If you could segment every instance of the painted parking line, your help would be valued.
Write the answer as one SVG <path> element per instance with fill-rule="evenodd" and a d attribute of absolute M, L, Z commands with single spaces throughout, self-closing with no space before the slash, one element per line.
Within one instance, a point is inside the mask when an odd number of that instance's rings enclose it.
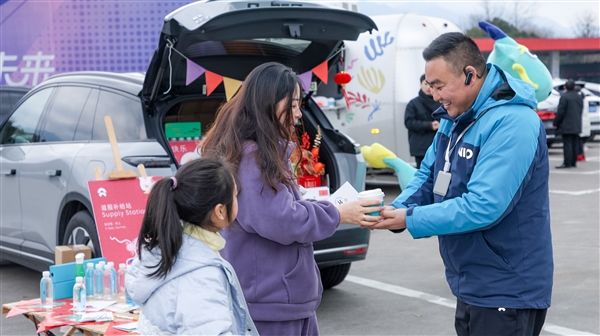
<path fill-rule="evenodd" d="M 600 162 L 600 157 L 596 156 L 586 156 L 585 162 Z M 550 158 L 549 156 L 549 161 L 556 162 L 561 162 L 565 159 L 564 158 L 551 156 Z"/>
<path fill-rule="evenodd" d="M 351 275 L 347 275 L 345 279 L 346 281 L 374 289 L 383 291 L 398 295 L 419 299 L 435 304 L 451 308 L 456 308 L 456 301 L 453 299 L 449 299 L 399 286 L 385 283 L 374 280 L 364 278 Z M 595 335 L 595 334 L 554 325 L 549 323 L 545 323 L 543 330 L 547 332 L 559 335 Z"/>
<path fill-rule="evenodd" d="M 600 188 L 596 188 L 598 189 L 593 189 L 576 191 L 572 191 L 554 190 L 549 190 L 549 193 L 557 194 L 561 194 L 574 196 L 578 196 L 591 194 L 595 193 L 600 192 Z"/>
<path fill-rule="evenodd" d="M 583 175 L 595 175 L 600 174 L 600 170 L 583 171 L 576 168 L 575 169 L 561 170 L 552 169 L 551 168 L 550 173 L 554 174 Z"/>

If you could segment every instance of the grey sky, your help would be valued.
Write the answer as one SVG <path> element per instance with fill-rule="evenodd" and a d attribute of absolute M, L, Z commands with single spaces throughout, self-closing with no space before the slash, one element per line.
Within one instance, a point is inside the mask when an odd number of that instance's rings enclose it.
<path fill-rule="evenodd" d="M 526 15 L 531 11 L 532 17 L 531 23 L 545 30 L 551 31 L 553 37 L 573 37 L 573 26 L 582 13 L 592 13 L 595 18 L 595 23 L 598 27 L 600 1 L 586 1 L 500 1 L 490 2 L 493 9 L 503 9 L 503 19 L 509 21 L 514 12 L 515 2 L 518 8 L 528 9 L 522 13 Z M 396 13 L 406 13 L 410 12 L 444 18 L 456 24 L 463 29 L 468 21 L 470 15 L 484 12 L 480 1 L 453 1 L 449 0 L 427 1 L 387 1 L 383 0 L 373 1 L 361 0 L 359 4 L 359 10 L 368 15 L 380 15 Z"/>

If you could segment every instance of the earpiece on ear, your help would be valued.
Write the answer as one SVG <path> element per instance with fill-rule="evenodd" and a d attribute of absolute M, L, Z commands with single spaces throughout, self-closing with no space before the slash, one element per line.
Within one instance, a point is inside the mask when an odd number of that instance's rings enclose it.
<path fill-rule="evenodd" d="M 473 72 L 467 72 L 466 75 L 465 85 L 470 85 L 473 75 Z"/>

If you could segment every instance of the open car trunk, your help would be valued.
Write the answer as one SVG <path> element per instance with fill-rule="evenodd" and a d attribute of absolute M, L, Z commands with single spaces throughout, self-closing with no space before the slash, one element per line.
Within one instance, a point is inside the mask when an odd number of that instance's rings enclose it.
<path fill-rule="evenodd" d="M 174 160 L 179 164 L 196 157 L 195 148 L 213 121 L 220 105 L 225 102 L 224 84 L 220 84 L 210 95 L 206 95 L 206 73 L 191 82 L 186 81 L 188 63 L 192 62 L 217 75 L 241 81 L 258 65 L 268 62 L 278 62 L 290 67 L 299 74 L 311 70 L 328 59 L 330 67 L 335 65 L 344 40 L 356 40 L 361 33 L 378 28 L 370 18 L 362 14 L 311 2 L 293 1 L 253 1 L 225 0 L 197 2 L 182 7 L 167 15 L 161 33 L 159 45 L 151 61 L 144 81 L 141 97 L 149 118 L 158 118 L 161 123 L 151 123 L 150 127 L 163 127 L 155 133 Z M 336 153 L 356 154 L 356 149 L 347 138 L 335 131 L 323 113 L 309 97 L 302 103 L 304 130 L 308 132 L 312 143 L 319 124 L 323 135 L 319 161 L 325 165 L 330 187 L 333 191 L 338 188 L 342 179 L 337 172 L 341 169 L 346 173 L 348 169 L 339 165 Z"/>

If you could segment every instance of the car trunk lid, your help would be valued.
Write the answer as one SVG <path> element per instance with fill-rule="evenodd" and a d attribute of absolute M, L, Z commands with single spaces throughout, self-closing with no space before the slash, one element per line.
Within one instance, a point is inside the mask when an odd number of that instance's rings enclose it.
<path fill-rule="evenodd" d="M 152 115 L 155 102 L 168 96 L 202 92 L 203 81 L 196 81 L 186 86 L 186 63 L 188 59 L 208 70 L 223 76 L 243 81 L 248 73 L 257 66 L 265 62 L 274 61 L 290 66 L 299 73 L 308 71 L 334 55 L 340 47 L 343 40 L 356 40 L 361 33 L 377 28 L 374 22 L 368 17 L 362 14 L 308 2 L 286 1 L 264 1 L 213 1 L 192 3 L 178 9 L 167 16 L 161 33 L 159 45 L 148 68 L 142 92 L 142 99 Z"/>

